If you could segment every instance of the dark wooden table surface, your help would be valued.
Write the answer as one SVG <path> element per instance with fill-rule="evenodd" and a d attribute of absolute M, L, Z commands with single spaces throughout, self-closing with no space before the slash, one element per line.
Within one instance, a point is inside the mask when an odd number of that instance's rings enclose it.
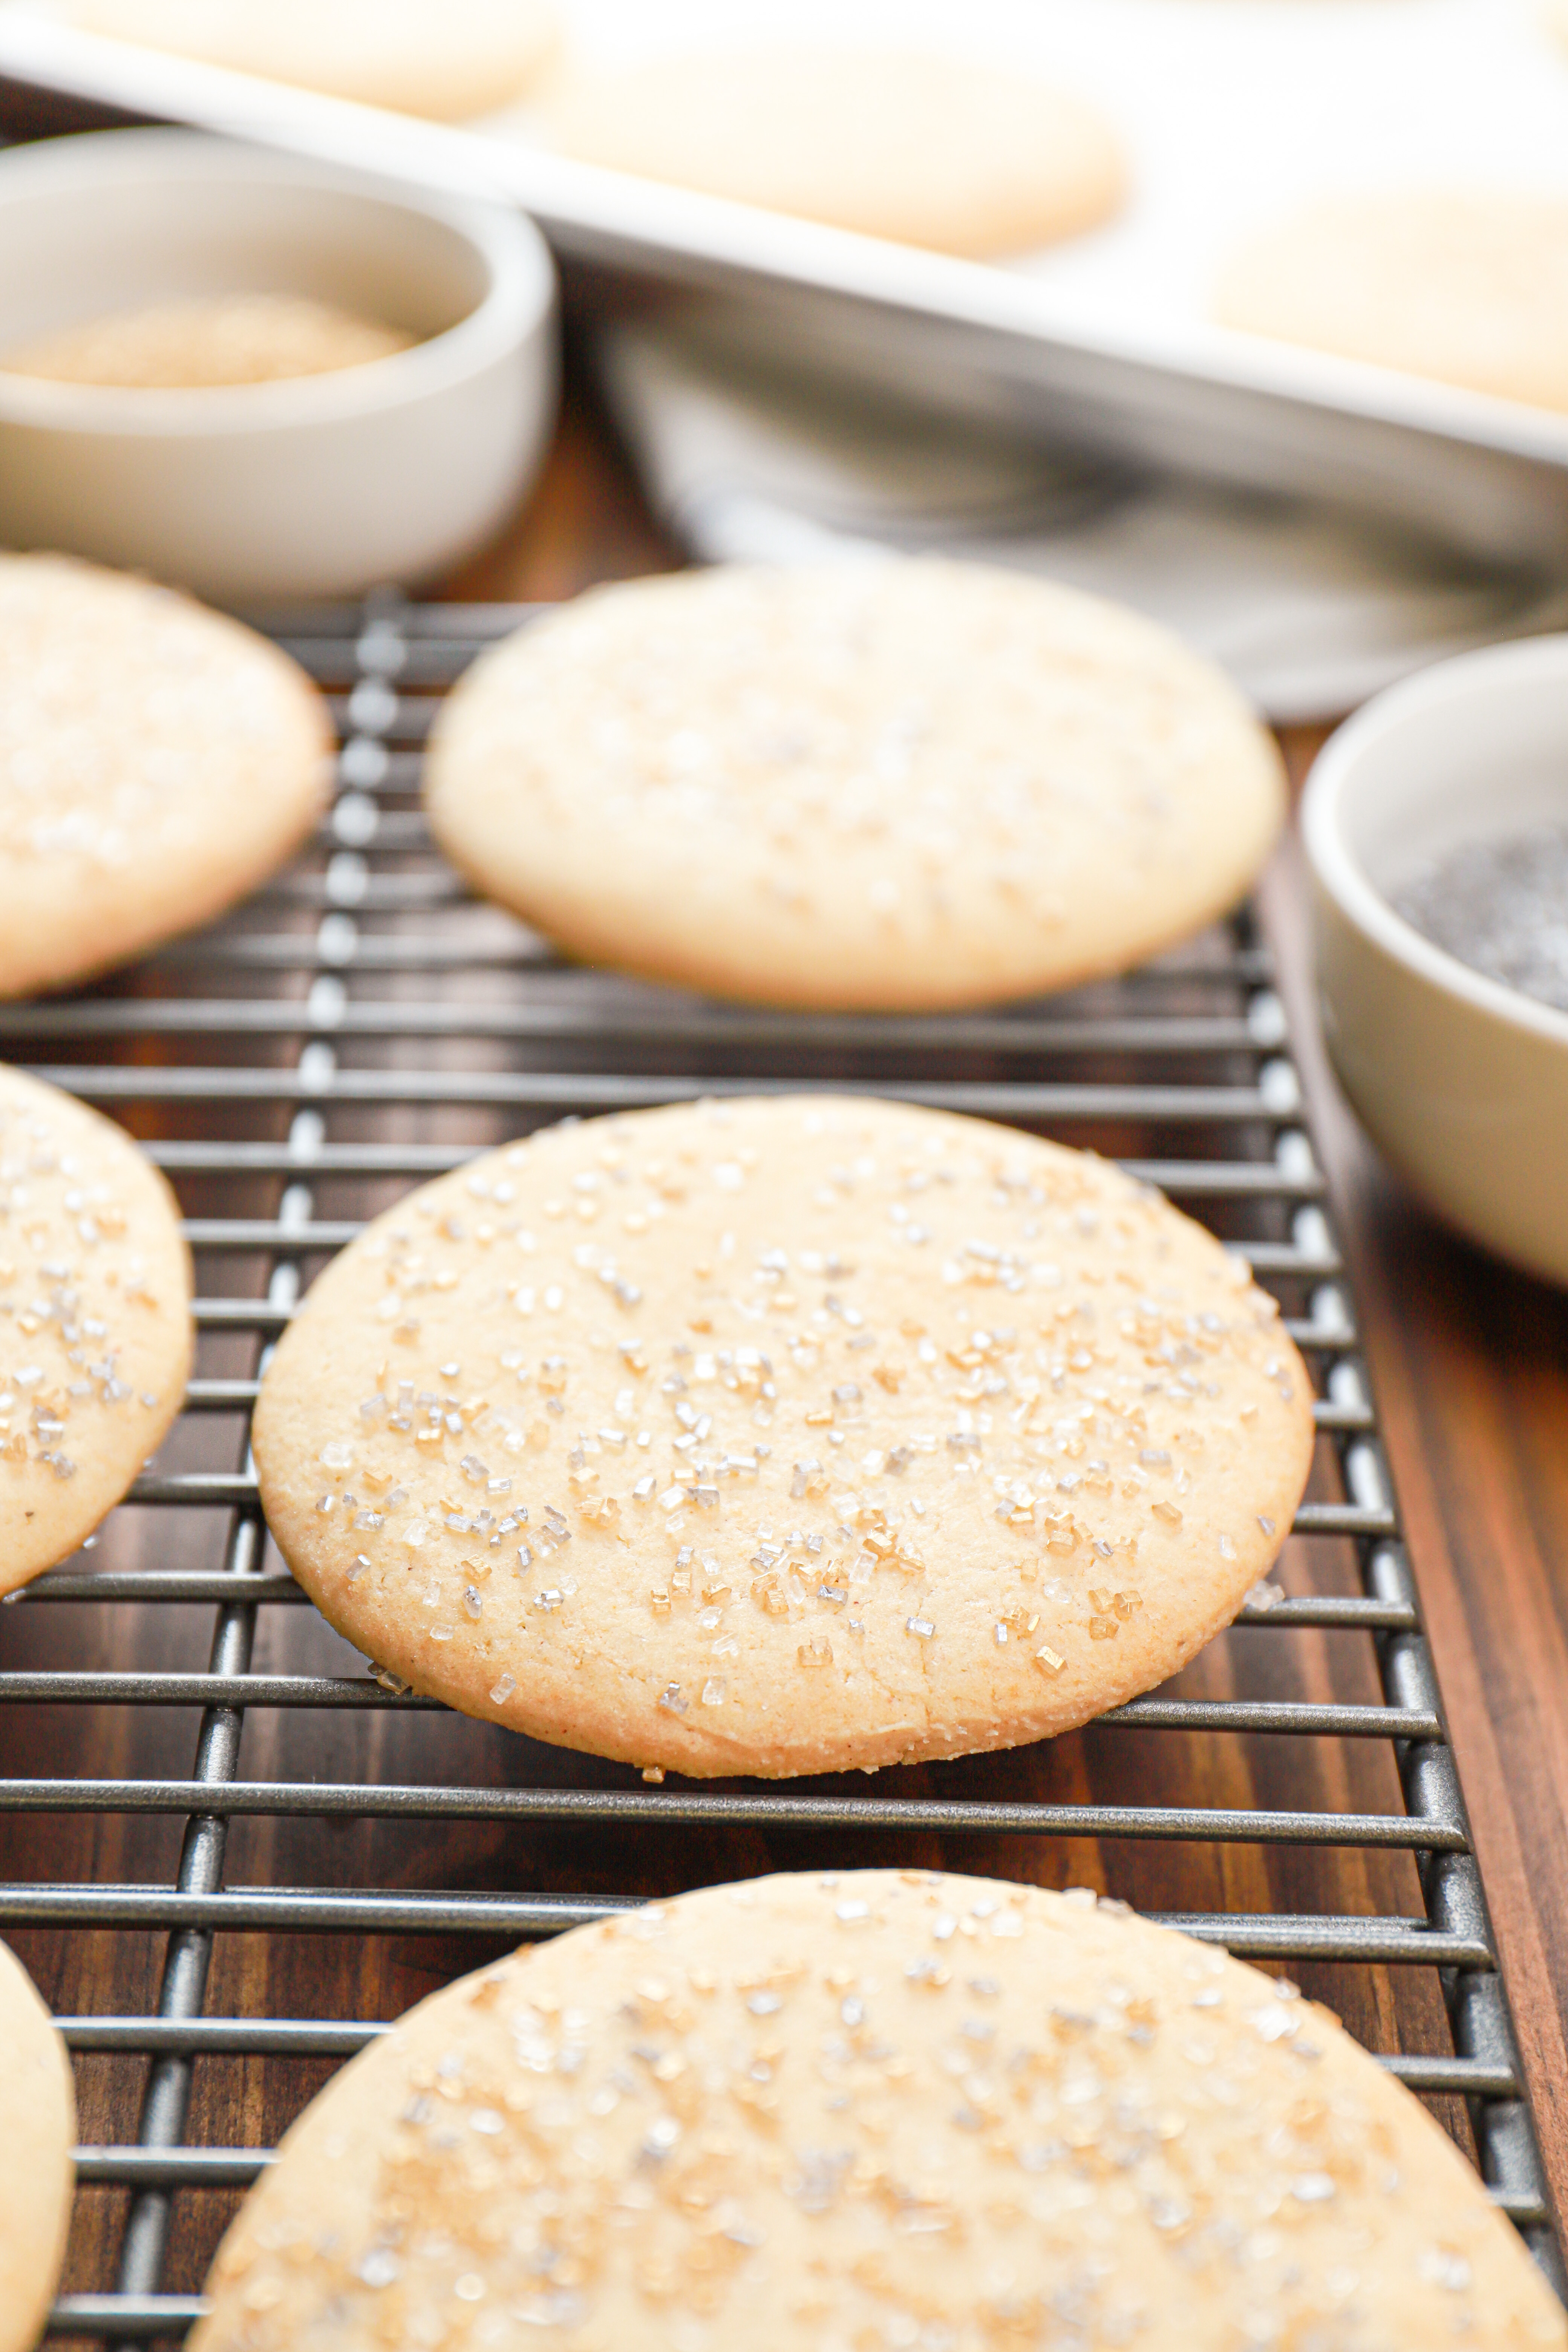
<path fill-rule="evenodd" d="M 1267 902 L 1368 1341 L 1396 1480 L 1505 1963 L 1558 2215 L 1568 2211 L 1568 1300 L 1482 1258 L 1433 1227 L 1383 1176 L 1335 1095 L 1315 1049 L 1299 871 L 1289 845 L 1268 877 Z M 250 1883 L 616 1887 L 632 1891 L 826 1859 L 807 1837 L 766 1839 L 754 1831 L 665 1849 L 654 1863 L 627 1840 L 460 1823 L 410 1844 L 408 1829 L 363 1821 L 272 1822 L 237 1823 L 229 1877 Z M 447 584 L 454 598 L 562 598 L 595 582 L 675 564 L 588 397 L 578 390 L 569 403 L 542 483 L 504 541 Z M 385 2018 L 487 1955 L 472 1939 L 233 1935 L 218 1937 L 207 2006 L 216 2014 Z M 1152 1907 L 1419 1909 L 1409 1855 L 1355 1850 L 1317 1856 L 1219 1846 L 1182 1852 L 1140 1846 L 1135 1889 Z M 294 1715 L 247 1724 L 247 1774 L 305 1779 L 378 1772 L 383 1741 L 398 1743 L 385 1777 L 501 1780 L 504 1736 L 449 1717 L 353 1720 Z M 12 1710 L 0 1714 L 0 1773 L 189 1774 L 192 1718 L 154 1709 Z M 0 1815 L 0 1879 L 168 1880 L 178 1847 L 177 1820 Z M 1292 1755 L 1288 1794 L 1264 1743 L 1217 1740 L 1193 1748 L 1202 1785 L 1186 1802 L 1400 1805 L 1387 1755 L 1325 1743 L 1317 1761 Z M 153 1934 L 26 1928 L 14 1938 L 57 2011 L 136 2012 L 155 2002 L 163 1939 Z M 199 2064 L 190 2137 L 231 2147 L 269 2144 L 330 2069 L 326 2063 L 215 2056 Z M 1447 2025 L 1433 1981 L 1412 1971 L 1367 1969 L 1350 1994 L 1329 1972 L 1307 1984 L 1379 2047 L 1446 2051 Z M 65 1610 L 18 1610 L 0 1618 L 0 1663 L 111 1664 L 116 1646 L 176 1643 L 169 1611 L 107 1612 L 89 1633 L 67 1633 Z M 970 1790 L 1058 1798 L 1111 1794 L 1093 1731 L 1038 1749 L 963 1766 Z M 917 1858 L 1130 1891 L 1128 1850 L 995 1838 Z M 82 2139 L 108 2145 L 133 2139 L 145 2061 L 89 2056 L 79 2061 Z M 348 1654 L 306 1609 L 268 1612 L 257 1664 L 268 1671 L 341 1670 Z M 109 2287 L 125 2190 L 104 2188 L 81 2199 L 67 2284 L 80 2290 Z M 233 2195 L 205 2190 L 181 2196 L 165 2284 L 195 2288 Z M 1328 1637 L 1303 1636 L 1307 1696 L 1377 1697 L 1369 1668 L 1342 1665 Z M 1190 1670 L 1184 1689 L 1217 1694 L 1234 1687 L 1225 1643 Z M 1299 779 L 1319 739 L 1301 730 L 1285 746 Z M 1151 1748 L 1143 1797 L 1161 1798 L 1166 1754 Z"/>

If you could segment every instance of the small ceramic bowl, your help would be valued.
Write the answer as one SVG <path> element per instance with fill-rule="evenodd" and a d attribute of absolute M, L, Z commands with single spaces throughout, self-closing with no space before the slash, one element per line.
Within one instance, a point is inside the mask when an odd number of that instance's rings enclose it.
<path fill-rule="evenodd" d="M 455 562 L 494 533 L 528 487 L 553 414 L 557 361 L 553 265 L 531 224 L 499 207 L 428 198 L 272 152 L 172 129 L 89 132 L 0 154 L 0 543 L 56 548 L 154 574 L 224 602 L 355 593 L 378 582 L 413 583 Z M 77 323 L 173 299 L 245 292 L 306 294 L 418 334 L 415 347 L 349 370 L 252 386 L 163 390 L 59 383 L 4 373 L 3 351 Z"/>
<path fill-rule="evenodd" d="M 1568 1014 L 1481 975 L 1433 944 L 1394 912 L 1390 900 L 1423 865 L 1466 843 L 1568 821 L 1568 636 L 1552 636 L 1472 654 L 1438 665 L 1378 697 L 1330 740 L 1310 778 L 1301 819 L 1314 884 L 1320 995 L 1328 1049 L 1345 1091 L 1383 1154 L 1430 1205 L 1462 1232 L 1521 1267 L 1568 1286 Z"/>

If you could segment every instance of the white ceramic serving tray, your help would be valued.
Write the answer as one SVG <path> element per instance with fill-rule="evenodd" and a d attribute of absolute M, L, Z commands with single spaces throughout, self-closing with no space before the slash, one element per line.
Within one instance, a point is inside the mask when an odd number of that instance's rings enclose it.
<path fill-rule="evenodd" d="M 1136 182 L 1123 219 L 1077 244 L 1005 268 L 952 260 L 573 163 L 541 146 L 525 114 L 448 130 L 85 36 L 50 16 L 47 0 L 0 0 L 0 74 L 143 117 L 190 121 L 463 194 L 488 194 L 528 209 L 566 263 L 593 268 L 598 298 L 723 304 L 733 329 L 968 413 L 1011 420 L 1112 457 L 1251 486 L 1336 498 L 1421 524 L 1482 554 L 1568 561 L 1568 417 L 1218 330 L 1205 316 L 1214 271 L 1237 241 L 1314 194 L 1376 186 L 1479 184 L 1568 192 L 1568 55 L 1538 20 L 1539 0 L 563 0 L 574 39 L 610 58 L 713 38 L 899 37 L 1037 68 L 1097 100 L 1123 128 Z"/>

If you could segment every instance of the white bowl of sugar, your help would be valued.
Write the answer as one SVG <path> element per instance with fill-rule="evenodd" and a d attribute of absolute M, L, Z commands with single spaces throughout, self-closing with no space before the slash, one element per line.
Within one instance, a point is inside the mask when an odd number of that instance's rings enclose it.
<path fill-rule="evenodd" d="M 1381 1152 L 1430 1206 L 1460 1231 L 1521 1267 L 1568 1286 L 1568 636 L 1552 636 L 1472 654 L 1441 664 L 1378 697 L 1329 740 L 1309 781 L 1301 820 L 1314 885 L 1320 996 L 1328 1050 L 1345 1091 Z"/>
<path fill-rule="evenodd" d="M 531 480 L 553 413 L 557 366 L 554 269 L 532 225 L 502 208 L 394 189 L 307 162 L 178 130 L 132 130 L 55 139 L 0 154 L 0 544 L 59 549 L 178 583 L 221 603 L 355 593 L 380 581 L 415 583 L 456 562 L 499 530 Z"/>

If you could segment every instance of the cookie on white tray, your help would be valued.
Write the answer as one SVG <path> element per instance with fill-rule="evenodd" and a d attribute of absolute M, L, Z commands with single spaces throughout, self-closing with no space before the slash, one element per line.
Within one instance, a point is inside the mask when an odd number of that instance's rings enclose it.
<path fill-rule="evenodd" d="M 0 2352 L 33 2352 L 52 2299 L 64 2259 L 74 2184 L 75 2102 L 71 2063 L 63 2042 L 29 1977 L 7 1947 L 0 1944 L 0 2138 L 5 2153 L 5 2191 L 0 2202 Z"/>
<path fill-rule="evenodd" d="M 359 2352 L 407 2344 L 466 2352 L 537 2341 L 572 2352 L 868 2352 L 1126 2346 L 1142 2352 L 1408 2352 L 1463 2344 L 1481 2352 L 1563 2352 L 1568 2326 L 1546 2283 L 1472 2168 L 1418 2101 L 1296 1989 L 1094 1896 L 921 1871 L 766 1877 L 689 1895 L 574 1931 L 462 1979 L 423 2002 L 335 2078 L 295 2125 L 220 2247 L 191 2352 Z"/>
<path fill-rule="evenodd" d="M 264 1377 L 253 1433 L 263 1504 L 279 1548 L 324 1614 L 356 1646 L 416 1689 L 552 1743 L 693 1775 L 807 1773 L 1005 1748 L 1065 1730 L 1164 1680 L 1229 1622 L 1279 1553 L 1304 1486 L 1314 1438 L 1310 1383 L 1268 1297 L 1210 1234 L 1106 1161 L 982 1121 L 847 1096 L 693 1105 L 554 1128 L 431 1183 L 375 1221 L 316 1281 Z"/>
<path fill-rule="evenodd" d="M 1125 969 L 1198 929 L 1245 893 L 1285 814 L 1284 774 L 1274 744 L 1223 676 L 1163 631 L 1116 605 L 1005 570 L 923 558 L 825 569 L 718 568 L 594 590 L 481 656 L 441 709 L 433 735 L 425 789 L 435 835 L 479 891 L 514 908 L 576 958 L 742 999 L 826 1009 L 933 1009 L 997 1001 Z"/>
<path fill-rule="evenodd" d="M 1568 197 L 1542 193 L 1454 188 L 1348 196 L 1320 204 L 1259 236 L 1228 262 L 1217 284 L 1215 309 L 1221 324 L 1549 410 L 1568 411 Z"/>
<path fill-rule="evenodd" d="M 123 1129 L 59 1090 L 0 1064 L 0 1592 L 9 1592 L 70 1554 L 122 1497 L 180 1412 L 193 1358 L 192 1274 L 176 1203 L 164 1180 Z"/>
<path fill-rule="evenodd" d="M 576 159 L 910 245 L 982 258 L 1045 247 L 1099 226 L 1120 210 L 1128 170 L 1117 131 L 1094 106 L 1029 72 L 919 51 L 761 45 L 660 57 L 621 67 L 578 66 L 547 92 L 541 120 L 553 144 Z"/>
<path fill-rule="evenodd" d="M 506 107 L 523 92 L 555 50 L 558 20 L 546 0 L 66 0 L 66 13 L 79 26 L 117 38 L 338 97 L 436 120 L 458 121 Z"/>
<path fill-rule="evenodd" d="M 0 997 L 68 984 L 212 919 L 269 877 L 313 830 L 331 782 L 332 736 L 323 698 L 294 661 L 254 632 L 179 593 L 117 572 L 51 554 L 0 555 Z"/>

